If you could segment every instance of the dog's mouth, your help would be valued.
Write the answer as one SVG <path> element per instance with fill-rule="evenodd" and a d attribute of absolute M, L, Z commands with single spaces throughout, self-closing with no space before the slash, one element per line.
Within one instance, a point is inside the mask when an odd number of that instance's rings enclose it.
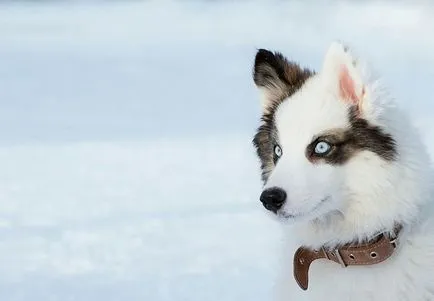
<path fill-rule="evenodd" d="M 308 211 L 296 212 L 291 212 L 291 213 L 284 210 L 279 210 L 276 215 L 280 218 L 287 220 L 296 220 L 315 215 L 322 208 L 324 204 L 328 202 L 331 198 L 330 196 L 327 196 L 324 198 L 309 210 Z"/>

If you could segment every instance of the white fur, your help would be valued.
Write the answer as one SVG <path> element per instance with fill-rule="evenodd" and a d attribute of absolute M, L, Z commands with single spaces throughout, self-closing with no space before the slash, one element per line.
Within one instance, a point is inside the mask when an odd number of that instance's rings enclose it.
<path fill-rule="evenodd" d="M 410 301 L 434 300 L 434 215 L 431 197 L 433 179 L 428 155 L 417 132 L 405 115 L 393 102 L 382 87 L 367 71 L 366 65 L 358 59 L 340 43 L 333 43 L 326 55 L 322 70 L 316 75 L 310 78 L 300 90 L 282 103 L 276 113 L 276 124 L 283 153 L 264 188 L 276 186 L 283 188 L 287 193 L 287 202 L 277 215 L 285 222 L 285 247 L 283 251 L 282 277 L 276 288 L 277 298 L 282 301 L 348 300 L 357 301 L 391 300 Z M 387 162 L 372 152 L 362 151 L 343 166 L 333 166 L 326 164 L 313 164 L 306 158 L 305 149 L 315 136 L 324 131 L 348 126 L 348 104 L 339 97 L 339 70 L 342 65 L 346 66 L 354 82 L 359 96 L 365 88 L 365 93 L 360 105 L 362 115 L 372 124 L 381 126 L 397 141 L 398 159 L 393 162 Z M 302 245 L 315 248 L 324 245 L 335 245 L 371 237 L 379 232 L 392 230 L 395 222 L 401 222 L 405 227 L 399 238 L 399 245 L 393 256 L 385 262 L 375 265 L 342 268 L 337 264 L 323 260 L 314 262 L 310 269 L 309 289 L 303 292 L 297 285 L 292 274 L 292 261 L 295 250 Z"/>

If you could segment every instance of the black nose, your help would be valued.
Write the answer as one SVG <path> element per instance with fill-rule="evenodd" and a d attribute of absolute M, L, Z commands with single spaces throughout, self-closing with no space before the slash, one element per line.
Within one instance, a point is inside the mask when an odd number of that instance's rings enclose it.
<path fill-rule="evenodd" d="M 286 198 L 286 192 L 282 189 L 277 187 L 273 187 L 265 190 L 261 193 L 260 200 L 263 204 L 266 209 L 274 212 L 275 213 L 282 207 L 285 202 Z"/>

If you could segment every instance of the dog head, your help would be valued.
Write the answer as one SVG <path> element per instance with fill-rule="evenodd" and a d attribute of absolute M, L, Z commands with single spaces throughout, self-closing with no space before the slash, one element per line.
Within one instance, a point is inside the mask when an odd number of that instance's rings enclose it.
<path fill-rule="evenodd" d="M 410 127 L 405 118 L 388 99 L 387 93 L 369 75 L 366 66 L 343 44 L 334 41 L 327 52 L 320 72 L 314 72 L 286 59 L 282 54 L 261 49 L 256 55 L 254 69 L 254 82 L 262 93 L 262 122 L 253 140 L 261 163 L 264 188 L 260 198 L 265 207 L 282 219 L 294 221 L 303 220 L 311 221 L 333 215 L 345 221 L 362 225 L 370 219 L 378 221 L 379 214 L 385 223 L 391 222 L 414 206 L 406 199 L 410 191 L 417 194 L 420 190 L 415 180 L 427 157 L 423 154 L 421 160 L 415 158 L 417 154 L 412 150 L 421 148 L 417 135 L 409 131 Z M 399 189 L 403 195 L 396 196 Z"/>

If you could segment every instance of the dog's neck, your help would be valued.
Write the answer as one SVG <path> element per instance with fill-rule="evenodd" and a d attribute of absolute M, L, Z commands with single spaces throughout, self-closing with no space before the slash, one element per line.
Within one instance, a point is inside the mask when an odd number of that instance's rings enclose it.
<path fill-rule="evenodd" d="M 324 217 L 293 226 L 295 229 L 294 234 L 299 245 L 314 249 L 326 247 L 327 248 L 334 248 L 339 246 L 353 244 L 353 245 L 362 244 L 370 241 L 382 233 L 393 233 L 397 224 L 406 224 L 406 221 L 398 220 L 383 221 L 382 223 L 366 220 L 361 224 L 350 223 L 342 217 L 340 213 L 334 212 Z"/>

